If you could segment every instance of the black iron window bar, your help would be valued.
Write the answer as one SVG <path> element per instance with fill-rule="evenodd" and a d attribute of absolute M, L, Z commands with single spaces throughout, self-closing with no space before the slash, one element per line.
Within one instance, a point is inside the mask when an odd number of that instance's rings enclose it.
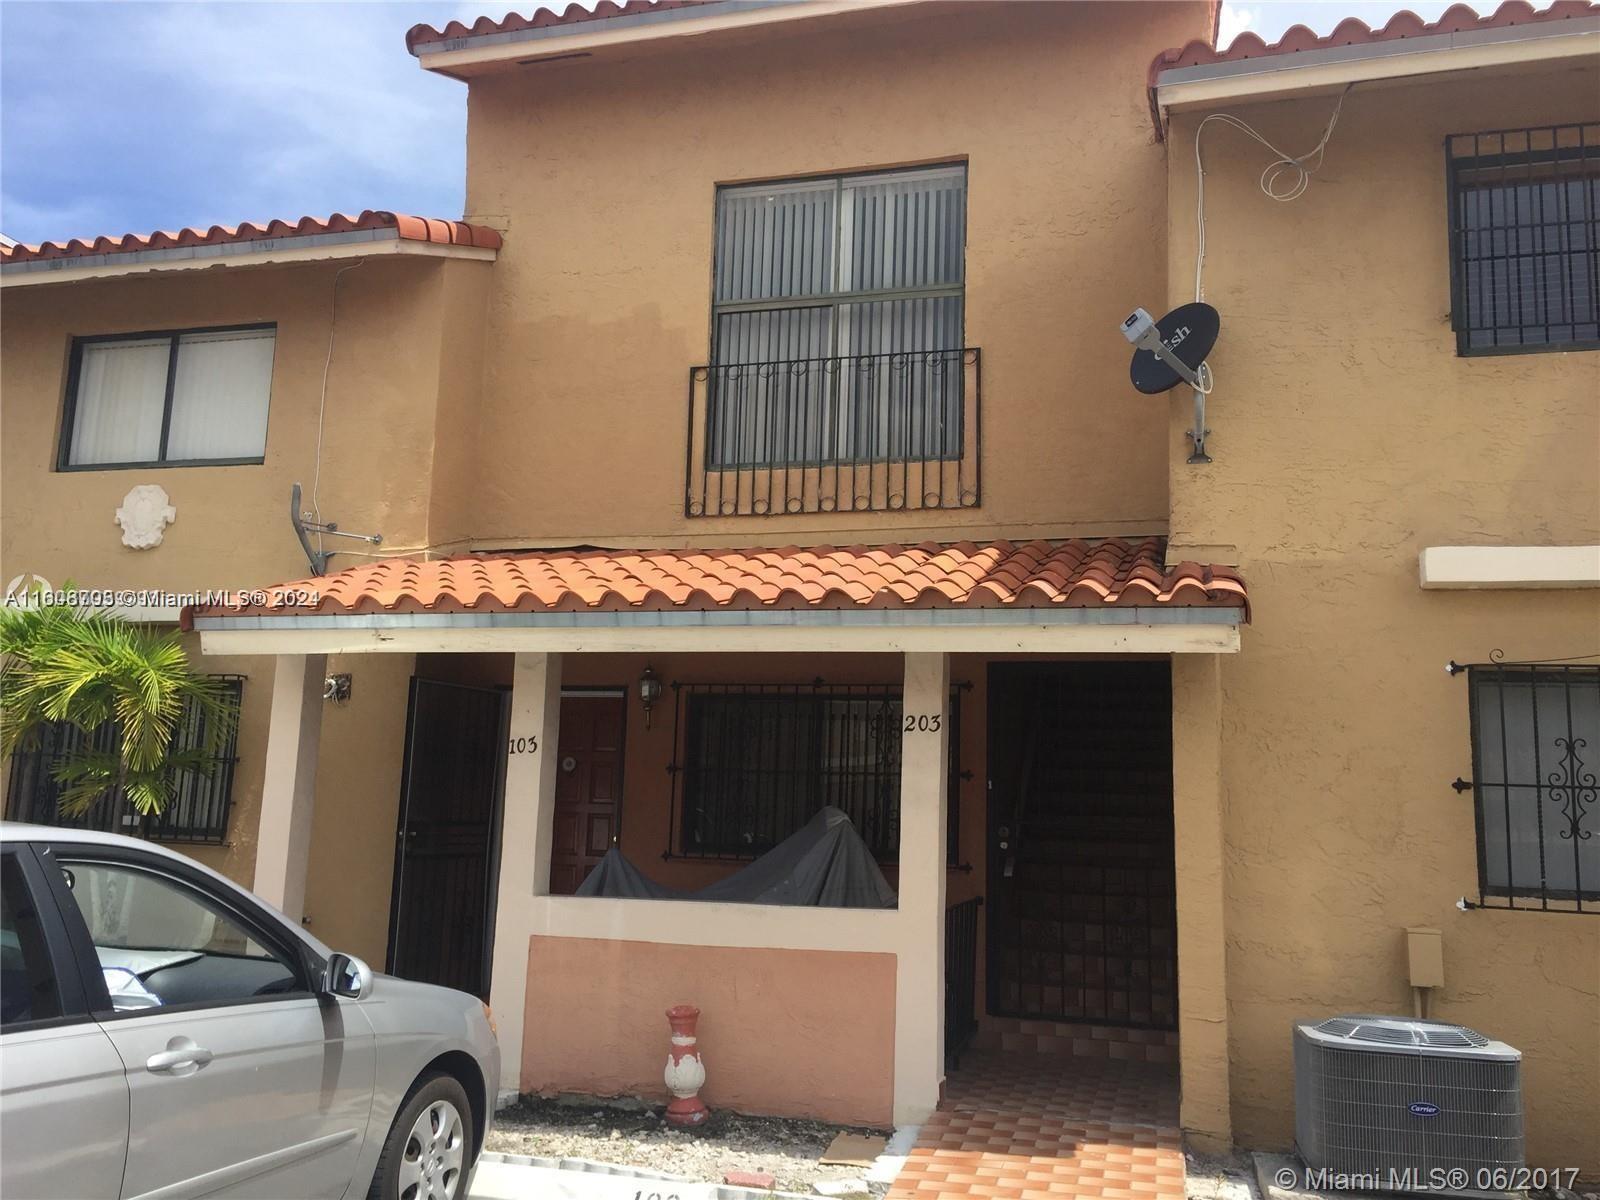
<path fill-rule="evenodd" d="M 958 1067 L 960 1056 L 978 1030 L 976 991 L 978 914 L 984 898 L 977 896 L 949 906 L 946 911 L 945 934 L 945 1015 L 944 1048 L 947 1071 Z"/>
<path fill-rule="evenodd" d="M 1478 900 L 1463 900 L 1464 907 L 1600 914 L 1600 787 L 1595 766 L 1600 757 L 1600 666 L 1565 663 L 1506 663 L 1497 650 L 1488 664 L 1449 664 L 1450 674 L 1467 673 L 1474 778 L 1454 780 L 1456 793 L 1473 793 L 1478 865 Z"/>
<path fill-rule="evenodd" d="M 1445 141 L 1449 178 L 1449 221 L 1452 264 L 1452 322 L 1461 355 L 1600 347 L 1600 122 L 1450 135 Z"/>
<path fill-rule="evenodd" d="M 221 844 L 226 841 L 237 757 L 237 725 L 211 758 L 211 773 L 184 772 L 179 778 L 175 796 L 162 814 L 143 815 L 130 805 L 120 790 L 113 790 L 78 816 L 64 816 L 60 810 L 61 786 L 55 778 L 55 766 L 86 747 L 106 753 L 116 748 L 118 732 L 110 722 L 88 733 L 63 722 L 44 726 L 36 743 L 13 753 L 8 774 L 6 819 L 58 827 L 124 834 L 169 842 Z M 204 712 L 190 703 L 183 711 L 174 743 L 180 748 L 199 747 L 207 741 Z M 244 675 L 214 675 L 237 713 L 242 694 Z"/>
<path fill-rule="evenodd" d="M 762 362 L 700 365 L 690 369 L 685 511 L 691 517 L 830 512 L 954 509 L 978 506 L 980 498 L 981 351 L 969 347 Z"/>
<path fill-rule="evenodd" d="M 671 842 L 662 857 L 749 862 L 799 829 L 826 805 L 844 810 L 880 863 L 898 862 L 902 691 L 895 685 L 830 684 L 818 679 L 800 684 L 674 683 L 674 759 L 669 765 Z M 960 768 L 960 695 L 970 683 L 953 685 L 949 713 L 948 864 L 967 871 L 959 856 L 960 784 L 971 776 Z"/>

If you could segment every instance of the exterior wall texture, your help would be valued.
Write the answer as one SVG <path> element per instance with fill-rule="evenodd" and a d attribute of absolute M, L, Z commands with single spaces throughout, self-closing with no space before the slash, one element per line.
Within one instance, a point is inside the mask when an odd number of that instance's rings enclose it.
<path fill-rule="evenodd" d="M 708 1075 L 701 1097 L 710 1105 L 754 1113 L 779 1112 L 875 1127 L 891 1123 L 894 1066 L 895 955 L 691 946 L 536 935 L 530 944 L 523 1087 L 547 1095 L 569 1090 L 602 1095 L 661 1095 L 667 1040 L 665 1009 L 677 1003 L 694 1003 L 703 1010 L 698 1035 Z"/>
<path fill-rule="evenodd" d="M 468 218 L 506 230 L 490 316 L 473 542 L 483 547 L 534 544 L 804 544 L 1164 532 L 1167 515 L 1160 410 L 1127 397 L 1125 346 L 1115 328 L 1131 305 L 1163 292 L 1163 151 L 1153 140 L 1143 79 L 1152 51 L 1209 32 L 1206 5 L 939 5 L 832 20 L 824 30 L 664 51 L 638 47 L 626 61 L 557 62 L 473 80 L 469 93 Z M 716 184 L 947 161 L 968 163 L 966 344 L 983 349 L 983 505 L 959 511 L 688 519 L 683 514 L 689 368 L 708 362 Z"/>
<path fill-rule="evenodd" d="M 323 514 L 347 529 L 384 534 L 383 553 L 428 545 L 433 489 L 464 472 L 460 414 L 475 407 L 478 373 L 472 330 L 479 328 L 491 264 L 393 258 L 370 261 L 221 269 L 8 290 L 0 342 L 3 446 L 0 450 L 0 583 L 31 573 L 62 587 L 183 591 L 261 587 L 310 573 L 287 517 L 291 483 L 301 482 L 311 503 L 324 365 L 328 367 L 321 492 Z M 72 337 L 261 322 L 277 323 L 265 461 L 259 465 L 55 471 Z M 330 659 L 329 670 L 355 672 L 357 693 L 346 708 L 328 707 L 319 775 L 321 795 L 309 901 L 317 934 L 349 951 L 383 962 L 392 838 L 352 845 L 336 832 L 356 811 L 393 830 L 409 671 L 387 658 Z M 245 675 L 229 836 L 225 845 L 178 847 L 244 884 L 252 883 L 273 672 L 271 659 L 198 656 L 198 638 L 185 638 L 200 671 Z M 145 551 L 124 547 L 113 514 L 130 487 L 160 483 L 178 512 L 159 546 Z M 328 903 L 318 881 L 333 878 L 379 893 L 384 900 Z M 340 270 L 332 359 L 328 359 L 332 288 Z M 372 549 L 330 537 L 330 550 Z"/>
<path fill-rule="evenodd" d="M 1214 124 L 1206 130 L 1207 297 L 1223 314 L 1209 414 L 1212 465 L 1186 466 L 1187 392 L 1170 402 L 1172 552 L 1238 563 L 1251 588 L 1253 619 L 1240 654 L 1221 661 L 1227 972 L 1234 1133 L 1246 1145 L 1286 1145 L 1292 1137 L 1291 1022 L 1346 1011 L 1410 1012 L 1403 928 L 1419 924 L 1443 930 L 1446 982 L 1433 998 L 1432 1016 L 1467 1024 L 1523 1050 L 1529 1162 L 1600 1169 L 1592 1115 L 1600 1098 L 1600 923 L 1591 917 L 1458 909 L 1478 889 L 1473 802 L 1449 784 L 1472 773 L 1466 680 L 1445 675 L 1446 661 L 1483 662 L 1498 647 L 1511 662 L 1593 654 L 1600 646 L 1600 595 L 1592 591 L 1422 591 L 1417 556 L 1426 545 L 1592 545 L 1600 540 L 1600 353 L 1458 358 L 1451 330 L 1444 135 L 1600 118 L 1600 72 L 1591 60 L 1576 69 L 1354 90 L 1311 188 L 1292 204 L 1273 204 L 1256 189 L 1267 156 L 1256 143 Z M 1193 299 L 1195 112 L 1175 120 L 1170 136 L 1170 302 Z M 1299 151 L 1322 133 L 1334 96 L 1232 107 L 1275 144 Z"/>

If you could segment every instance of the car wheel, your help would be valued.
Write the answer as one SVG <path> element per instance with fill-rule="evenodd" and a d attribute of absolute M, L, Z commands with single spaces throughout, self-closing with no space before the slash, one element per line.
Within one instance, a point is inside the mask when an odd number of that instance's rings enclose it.
<path fill-rule="evenodd" d="M 474 1134 L 471 1109 L 463 1088 L 452 1076 L 432 1072 L 421 1077 L 401 1107 L 389 1131 L 368 1195 L 368 1200 L 464 1200 Z"/>

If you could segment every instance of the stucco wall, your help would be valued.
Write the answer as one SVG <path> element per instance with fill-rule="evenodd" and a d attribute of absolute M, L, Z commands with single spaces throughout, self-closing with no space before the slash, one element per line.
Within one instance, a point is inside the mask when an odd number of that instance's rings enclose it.
<path fill-rule="evenodd" d="M 285 267 L 233 268 L 7 290 L 0 342 L 0 383 L 4 428 L 0 573 L 36 572 L 60 587 L 69 578 L 81 586 L 186 588 L 255 586 L 304 577 L 307 567 L 287 518 L 290 484 L 302 482 L 308 504 L 316 465 L 317 428 L 334 271 L 349 262 Z M 336 338 L 328 378 L 321 484 L 322 514 L 348 530 L 382 533 L 386 552 L 425 544 L 446 317 L 445 278 L 462 273 L 486 279 L 491 264 L 372 259 L 346 272 L 339 286 Z M 54 468 L 72 337 L 245 323 L 277 322 L 265 463 L 258 465 L 55 472 Z M 179 514 L 159 547 L 141 552 L 122 546 L 113 513 L 129 488 L 146 482 L 164 486 Z M 468 307 L 464 285 L 452 278 L 452 305 Z M 473 379 L 457 366 L 449 383 L 458 390 Z M 371 547 L 329 539 L 333 549 L 365 550 Z"/>
<path fill-rule="evenodd" d="M 896 962 L 894 954 L 709 947 L 535 935 L 530 944 L 522 1087 L 531 1092 L 660 1096 L 667 1044 L 666 1008 L 692 1002 L 702 1010 L 698 1033 L 708 1075 L 702 1098 L 714 1108 L 823 1118 L 844 1123 L 883 1126 L 892 1122 Z"/>
<path fill-rule="evenodd" d="M 858 539 L 1163 531 L 1167 514 L 1160 410 L 1128 397 L 1125 347 L 1115 328 L 1130 306 L 1163 293 L 1163 151 L 1154 143 L 1143 86 L 1152 53 L 1207 31 L 1206 5 L 931 5 L 738 44 L 632 51 L 625 61 L 553 62 L 475 80 L 469 90 L 468 216 L 507 228 L 490 314 L 474 535 L 478 544 L 696 542 L 783 544 Z M 956 512 L 687 519 L 682 515 L 688 369 L 707 361 L 716 184 L 948 160 L 968 162 L 966 343 L 983 348 L 983 506 Z"/>
<path fill-rule="evenodd" d="M 309 571 L 288 519 L 289 486 L 300 481 L 310 502 L 334 273 L 349 263 L 230 269 L 8 289 L 0 345 L 0 585 L 23 573 L 40 575 L 57 587 L 187 590 L 244 588 L 303 578 Z M 458 465 L 471 451 L 459 414 L 474 407 L 479 376 L 472 330 L 480 325 L 491 264 L 374 258 L 346 272 L 339 285 L 336 335 L 328 377 L 321 492 L 323 516 L 349 530 L 383 533 L 385 553 L 427 544 L 436 451 Z M 277 323 L 265 461 L 261 465 L 54 471 L 72 337 L 256 322 Z M 347 708 L 328 708 L 321 762 L 322 795 L 339 799 L 320 808 L 310 896 L 317 932 L 382 962 L 393 834 L 342 849 L 326 810 L 352 808 L 392 831 L 403 735 L 407 669 L 382 656 L 329 663 L 357 674 L 357 695 Z M 270 658 L 196 657 L 199 670 L 246 675 L 228 844 L 179 847 L 247 885 L 252 880 L 273 672 Z M 159 547 L 136 551 L 124 546 L 112 515 L 129 488 L 146 482 L 163 486 L 178 512 Z M 372 549 L 328 538 L 329 549 Z M 347 554 L 334 560 L 334 569 L 358 560 Z M 358 888 L 381 896 L 336 896 Z M 184 640 L 198 656 L 198 638 Z"/>
<path fill-rule="evenodd" d="M 1234 1132 L 1246 1145 L 1286 1145 L 1292 1135 L 1290 1022 L 1347 1010 L 1410 1012 L 1402 928 L 1422 924 L 1443 930 L 1446 979 L 1432 1012 L 1503 1038 L 1524 1051 L 1529 1163 L 1600 1169 L 1593 1114 L 1600 1103 L 1600 922 L 1592 917 L 1458 910 L 1456 901 L 1477 891 L 1473 804 L 1448 785 L 1471 771 L 1466 678 L 1445 675 L 1446 661 L 1481 662 L 1497 647 L 1513 661 L 1595 653 L 1600 647 L 1600 596 L 1593 592 L 1424 592 L 1418 587 L 1418 551 L 1437 544 L 1571 544 L 1600 542 L 1600 353 L 1457 358 L 1451 328 L 1443 140 L 1447 133 L 1600 118 L 1600 71 L 1593 62 L 1558 72 L 1353 91 L 1320 173 L 1300 200 L 1275 205 L 1256 190 L 1267 157 L 1255 143 L 1213 124 L 1206 133 L 1209 299 L 1223 313 L 1209 417 L 1213 465 L 1186 466 L 1187 394 L 1168 401 L 1174 554 L 1187 547 L 1242 567 L 1255 614 L 1241 653 L 1222 661 L 1222 771 L 1226 837 L 1226 928 Z M 1182 116 L 1171 131 L 1170 301 L 1192 299 L 1195 115 Z M 1271 140 L 1297 153 L 1317 141 L 1333 101 L 1332 97 L 1236 108 Z"/>

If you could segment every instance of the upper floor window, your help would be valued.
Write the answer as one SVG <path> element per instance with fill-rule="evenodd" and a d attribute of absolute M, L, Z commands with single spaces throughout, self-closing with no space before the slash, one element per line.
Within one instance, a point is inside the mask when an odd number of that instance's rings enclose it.
<path fill-rule="evenodd" d="M 66 409 L 58 461 L 60 469 L 189 464 L 259 463 L 264 459 L 276 327 L 270 325 L 73 340 Z"/>
<path fill-rule="evenodd" d="M 1480 885 L 1483 903 L 1501 907 L 1600 910 L 1600 794 L 1596 784 L 1600 750 L 1600 666 L 1511 665 L 1469 667 L 1473 764 Z"/>
<path fill-rule="evenodd" d="M 1446 140 L 1450 183 L 1452 270 L 1452 321 L 1460 355 L 1600 347 L 1600 123 L 1453 135 Z"/>
<path fill-rule="evenodd" d="M 706 385 L 691 434 L 690 514 L 943 507 L 976 503 L 976 352 L 964 347 L 965 166 L 944 166 L 724 187 L 717 194 L 712 363 L 698 376 Z"/>

